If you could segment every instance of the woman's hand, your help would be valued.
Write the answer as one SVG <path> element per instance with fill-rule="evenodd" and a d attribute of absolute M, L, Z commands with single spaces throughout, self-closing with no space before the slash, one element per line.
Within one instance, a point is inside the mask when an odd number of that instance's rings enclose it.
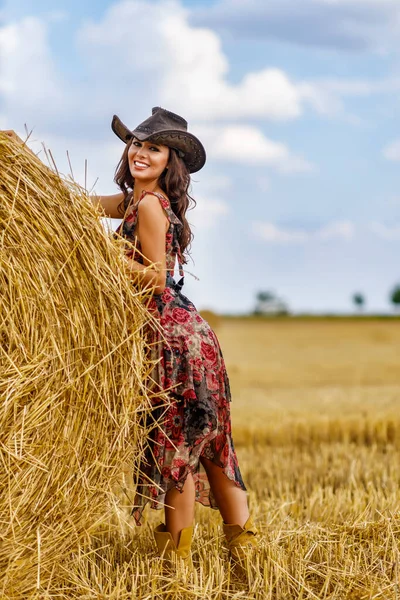
<path fill-rule="evenodd" d="M 157 264 L 152 264 L 151 266 L 140 263 L 130 257 L 124 256 L 124 269 L 129 278 L 136 282 L 140 282 L 141 287 L 144 289 L 152 289 L 154 294 L 162 294 L 165 288 L 165 269 L 163 275 L 161 265 Z M 145 259 L 146 263 L 150 261 Z M 161 278 L 162 283 L 159 282 Z"/>

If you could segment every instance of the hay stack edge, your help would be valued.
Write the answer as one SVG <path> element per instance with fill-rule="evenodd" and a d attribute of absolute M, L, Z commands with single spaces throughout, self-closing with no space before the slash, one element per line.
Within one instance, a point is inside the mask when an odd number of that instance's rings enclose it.
<path fill-rule="evenodd" d="M 53 590 L 58 598 L 74 597 L 73 564 L 89 547 L 98 531 L 110 526 L 110 517 L 117 501 L 113 492 L 119 483 L 123 463 L 132 471 L 137 470 L 145 432 L 142 417 L 150 408 L 150 395 L 144 383 L 152 367 L 143 333 L 151 318 L 145 307 L 143 293 L 137 291 L 123 269 L 122 240 L 114 240 L 106 231 L 97 212 L 83 190 L 48 168 L 24 146 L 0 133 L 0 400 L 0 521 L 0 597 L 8 598 L 52 597 Z"/>

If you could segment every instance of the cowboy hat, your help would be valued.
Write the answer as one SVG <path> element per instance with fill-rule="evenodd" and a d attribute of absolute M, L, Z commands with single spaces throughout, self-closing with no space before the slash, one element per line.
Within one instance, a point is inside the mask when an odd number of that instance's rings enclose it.
<path fill-rule="evenodd" d="M 190 173 L 198 172 L 204 165 L 206 160 L 205 149 L 199 140 L 192 134 L 187 131 L 187 121 L 178 115 L 160 107 L 154 107 L 152 110 L 152 116 L 148 118 L 132 130 L 122 123 L 118 116 L 114 115 L 112 121 L 111 127 L 114 132 L 123 142 L 127 143 L 133 136 L 142 141 L 150 140 L 156 143 L 169 146 L 177 150 L 179 155 L 187 166 Z"/>

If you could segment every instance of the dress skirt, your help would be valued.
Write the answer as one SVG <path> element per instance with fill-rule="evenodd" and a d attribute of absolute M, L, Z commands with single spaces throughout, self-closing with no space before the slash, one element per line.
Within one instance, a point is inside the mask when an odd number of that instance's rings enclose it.
<path fill-rule="evenodd" d="M 163 335 L 153 329 L 151 343 L 153 357 L 156 362 L 154 378 L 161 390 L 168 390 L 170 401 L 166 406 L 164 400 L 158 404 L 156 395 L 151 413 L 147 417 L 147 426 L 150 430 L 144 455 L 140 467 L 140 475 L 136 482 L 136 493 L 132 514 L 139 526 L 144 507 L 149 501 L 151 507 L 156 509 L 163 508 L 167 491 L 173 487 L 181 490 L 189 473 L 193 474 L 196 501 L 212 508 L 218 508 L 205 471 L 200 461 L 200 457 L 205 457 L 221 468 L 227 477 L 242 489 L 246 490 L 240 471 L 231 433 L 230 405 L 231 395 L 228 376 L 220 346 L 215 333 L 199 313 L 192 302 L 182 294 L 180 285 L 168 274 L 165 290 L 161 295 L 154 295 L 149 308 L 159 321 Z"/>

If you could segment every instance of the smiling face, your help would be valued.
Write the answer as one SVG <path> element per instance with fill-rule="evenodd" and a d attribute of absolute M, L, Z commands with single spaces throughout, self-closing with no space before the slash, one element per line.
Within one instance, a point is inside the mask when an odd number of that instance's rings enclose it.
<path fill-rule="evenodd" d="M 170 150 L 168 146 L 156 144 L 149 141 L 141 141 L 133 136 L 128 152 L 128 159 L 129 169 L 134 180 L 149 181 L 156 181 L 164 171 L 168 163 Z"/>

